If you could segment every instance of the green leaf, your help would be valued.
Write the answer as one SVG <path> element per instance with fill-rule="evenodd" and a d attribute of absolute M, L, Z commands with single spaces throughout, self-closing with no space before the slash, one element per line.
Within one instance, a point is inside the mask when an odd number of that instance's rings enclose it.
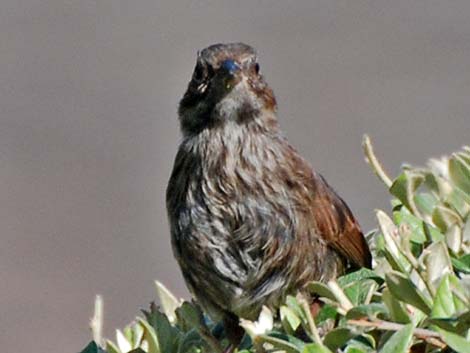
<path fill-rule="evenodd" d="M 413 328 L 412 324 L 405 325 L 401 330 L 394 333 L 386 342 L 382 348 L 379 352 L 382 353 L 407 353 L 412 341 Z"/>
<path fill-rule="evenodd" d="M 361 336 L 357 336 L 349 341 L 348 343 L 348 347 L 354 347 L 366 352 L 371 352 L 375 353 L 377 352 L 375 338 L 370 334 L 364 333 Z"/>
<path fill-rule="evenodd" d="M 448 228 L 454 224 L 460 224 L 461 220 L 460 216 L 454 211 L 450 208 L 439 205 L 434 209 L 432 217 L 434 224 L 440 228 L 442 232 L 446 232 Z"/>
<path fill-rule="evenodd" d="M 460 225 L 456 223 L 456 224 L 451 225 L 447 230 L 445 234 L 446 238 L 446 243 L 450 251 L 455 254 L 458 254 L 460 251 L 462 243 L 462 230 Z"/>
<path fill-rule="evenodd" d="M 133 342 L 133 338 L 134 334 L 131 325 L 129 325 L 125 327 L 122 332 L 127 341 L 131 344 L 132 347 Z"/>
<path fill-rule="evenodd" d="M 454 350 L 459 353 L 470 353 L 470 340 L 468 340 L 463 337 L 453 333 L 446 331 L 442 329 L 438 329 L 438 331 L 441 335 L 446 344 L 447 344 Z"/>
<path fill-rule="evenodd" d="M 307 322 L 307 318 L 303 309 L 299 303 L 298 304 L 297 298 L 294 297 L 290 295 L 288 295 L 285 302 L 288 307 L 300 318 L 302 322 L 306 323 Z"/>
<path fill-rule="evenodd" d="M 334 351 L 342 347 L 352 338 L 358 335 L 358 333 L 349 328 L 345 327 L 339 327 L 341 328 L 336 328 L 327 333 L 323 339 L 323 342 L 330 350 Z"/>
<path fill-rule="evenodd" d="M 287 333 L 291 333 L 295 332 L 300 325 L 301 324 L 301 320 L 300 319 L 292 309 L 286 306 L 281 306 L 280 309 L 280 316 L 282 324 Z"/>
<path fill-rule="evenodd" d="M 440 232 L 440 230 L 433 226 L 427 223 L 423 223 L 423 228 L 425 233 L 428 240 L 428 241 L 433 242 L 443 241 L 445 240 L 445 236 Z"/>
<path fill-rule="evenodd" d="M 199 334 L 196 329 L 192 329 L 184 334 L 184 337 L 183 337 L 179 346 L 178 353 L 187 353 L 202 345 L 202 340 Z"/>
<path fill-rule="evenodd" d="M 304 351 L 303 349 L 302 353 L 332 353 L 329 349 L 316 343 L 312 343 L 305 346 Z"/>
<path fill-rule="evenodd" d="M 467 333 L 468 330 L 469 332 L 470 326 L 470 311 L 467 311 L 460 315 L 457 319 L 457 324 L 456 331 L 459 333 L 463 334 Z"/>
<path fill-rule="evenodd" d="M 347 297 L 349 298 L 353 305 L 357 305 L 364 302 L 372 286 L 375 286 L 376 283 L 381 284 L 385 281 L 373 271 L 365 268 L 359 270 L 348 274 L 338 278 L 338 283 L 343 290 Z"/>
<path fill-rule="evenodd" d="M 414 242 L 419 244 L 423 244 L 427 239 L 423 226 L 423 221 L 412 214 L 410 212 L 407 208 L 403 207 L 398 211 L 393 212 L 394 219 L 396 224 L 400 225 L 405 224 L 410 227 L 411 235 L 410 239 Z"/>
<path fill-rule="evenodd" d="M 453 270 L 451 261 L 447 246 L 442 242 L 436 242 L 427 247 L 426 251 L 422 254 L 422 261 L 426 266 L 426 279 L 427 283 L 437 287 L 437 285 L 444 274 L 449 273 L 453 273 Z"/>
<path fill-rule="evenodd" d="M 470 195 L 470 165 L 462 156 L 454 153 L 452 157 L 449 161 L 449 173 L 452 180 L 456 185 L 466 193 Z"/>
<path fill-rule="evenodd" d="M 365 301 L 372 286 L 376 286 L 376 283 L 369 280 L 358 282 L 352 285 L 345 288 L 344 292 L 350 300 L 353 305 L 360 305 Z"/>
<path fill-rule="evenodd" d="M 144 328 L 144 338 L 148 343 L 149 348 L 148 353 L 161 353 L 159 346 L 159 344 L 156 333 L 153 327 L 145 320 L 141 318 L 138 318 L 138 322 L 141 323 Z"/>
<path fill-rule="evenodd" d="M 454 188 L 447 197 L 444 202 L 449 205 L 463 218 L 467 215 L 470 210 L 470 194 L 466 194 L 461 190 L 457 188 Z"/>
<path fill-rule="evenodd" d="M 130 348 L 134 349 L 135 348 L 139 347 L 140 344 L 144 335 L 144 330 L 143 326 L 138 323 L 132 323 L 124 328 L 124 332 L 123 333 L 125 338 L 130 345 Z"/>
<path fill-rule="evenodd" d="M 399 301 L 391 294 L 389 289 L 385 288 L 382 293 L 382 299 L 386 306 L 390 314 L 391 319 L 396 322 L 401 323 L 407 324 L 411 322 L 411 319 L 408 313 L 403 304 Z"/>
<path fill-rule="evenodd" d="M 315 318 L 315 322 L 316 324 L 320 324 L 326 321 L 331 319 L 335 319 L 337 315 L 337 309 L 333 306 L 328 304 L 324 304 L 317 316 Z"/>
<path fill-rule="evenodd" d="M 470 216 L 468 216 L 466 222 L 462 228 L 462 241 L 465 243 L 470 244 Z"/>
<path fill-rule="evenodd" d="M 410 304 L 414 306 L 426 314 L 429 314 L 431 310 L 431 305 L 429 300 L 423 296 L 417 288 L 410 279 L 403 274 L 396 271 L 392 271 L 386 275 L 386 282 L 388 287 L 393 295 L 398 299 L 406 303 Z"/>
<path fill-rule="evenodd" d="M 451 332 L 459 333 L 459 331 L 457 327 L 459 321 L 455 318 L 428 318 L 425 322 Z"/>
<path fill-rule="evenodd" d="M 158 344 L 159 348 L 162 353 L 168 353 L 177 352 L 178 343 L 181 336 L 181 332 L 177 328 L 172 326 L 167 317 L 167 316 L 160 312 L 155 305 L 151 305 L 151 311 L 149 312 L 144 311 L 148 322 L 155 330 L 157 336 Z"/>
<path fill-rule="evenodd" d="M 93 341 L 92 341 L 85 347 L 86 348 L 79 353 L 107 353 Z"/>
<path fill-rule="evenodd" d="M 289 343 L 293 345 L 297 348 L 298 351 L 302 351 L 305 346 L 305 342 L 298 338 L 292 335 L 287 334 L 280 332 L 274 331 L 268 334 L 269 337 L 278 339 Z"/>
<path fill-rule="evenodd" d="M 416 208 L 414 202 L 414 194 L 415 190 L 419 187 L 424 180 L 424 178 L 421 174 L 407 170 L 405 170 L 393 183 L 390 189 L 391 194 L 395 196 L 411 211 L 412 211 Z"/>
<path fill-rule="evenodd" d="M 456 153 L 463 159 L 463 160 L 470 164 L 470 146 L 463 146 L 461 151 Z"/>
<path fill-rule="evenodd" d="M 261 342 L 263 342 L 272 344 L 274 348 L 278 349 L 283 350 L 288 353 L 297 353 L 302 352 L 297 346 L 289 342 L 282 339 L 266 335 L 261 335 L 256 338 Z"/>
<path fill-rule="evenodd" d="M 450 286 L 453 294 L 455 309 L 456 307 L 456 312 L 461 313 L 467 311 L 470 306 L 470 292 L 463 287 L 463 282 L 458 279 L 456 275 L 449 275 L 449 280 Z"/>
<path fill-rule="evenodd" d="M 367 350 L 360 349 L 362 348 L 348 346 L 345 351 L 345 353 L 367 353 Z"/>
<path fill-rule="evenodd" d="M 452 258 L 451 260 L 453 265 L 455 269 L 461 272 L 468 274 L 470 274 L 470 254 L 465 254 L 467 255 L 464 255 L 459 258 Z"/>
<path fill-rule="evenodd" d="M 307 287 L 311 294 L 316 294 L 321 297 L 324 297 L 333 301 L 333 302 L 337 302 L 337 298 L 336 297 L 329 287 L 325 284 L 320 282 L 315 281 L 308 284 Z"/>
<path fill-rule="evenodd" d="M 408 260 L 406 259 L 398 245 L 399 238 L 398 229 L 391 219 L 385 212 L 379 210 L 375 212 L 378 220 L 380 229 L 382 233 L 384 240 L 384 245 L 382 250 L 391 267 L 402 272 L 408 272 L 411 266 Z"/>
<path fill-rule="evenodd" d="M 432 309 L 431 316 L 438 318 L 451 317 L 456 311 L 454 303 L 453 296 L 450 285 L 449 280 L 449 275 L 444 275 L 437 290 L 434 300 L 434 304 Z"/>
<path fill-rule="evenodd" d="M 362 318 L 366 317 L 370 319 L 376 319 L 379 315 L 383 315 L 387 314 L 387 310 L 383 303 L 372 303 L 367 305 L 359 305 L 355 307 L 348 311 L 346 315 L 346 319 L 355 319 Z"/>
<path fill-rule="evenodd" d="M 437 204 L 438 200 L 433 194 L 427 193 L 420 193 L 415 195 L 415 201 L 418 208 L 421 212 L 429 217 L 432 213 L 434 208 Z"/>
<path fill-rule="evenodd" d="M 111 341 L 110 340 L 106 340 L 106 351 L 109 353 L 121 353 L 120 349 Z"/>
<path fill-rule="evenodd" d="M 375 281 L 379 284 L 382 284 L 384 281 L 382 277 L 381 277 L 376 273 L 372 270 L 365 268 L 360 268 L 362 269 L 350 273 L 345 275 L 338 278 L 338 284 L 343 288 L 355 282 L 356 282 L 367 279 L 371 279 Z"/>
<path fill-rule="evenodd" d="M 175 313 L 177 317 L 179 326 L 181 326 L 183 331 L 188 331 L 193 328 L 198 328 L 204 326 L 204 318 L 200 308 L 190 302 L 184 301 L 181 306 L 176 309 Z"/>

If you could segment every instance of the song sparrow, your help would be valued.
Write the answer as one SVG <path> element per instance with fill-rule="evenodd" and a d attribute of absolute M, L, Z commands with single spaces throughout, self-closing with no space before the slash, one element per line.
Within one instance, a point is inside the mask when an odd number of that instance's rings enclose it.
<path fill-rule="evenodd" d="M 204 309 L 215 319 L 223 319 L 229 339 L 236 344 L 243 334 L 238 328 L 238 317 L 256 319 L 263 304 L 276 308 L 287 294 L 294 294 L 312 280 L 326 281 L 339 275 L 349 268 L 370 266 L 371 256 L 359 226 L 348 207 L 319 174 L 318 175 L 288 142 L 279 127 L 276 115 L 276 101 L 272 91 L 261 76 L 255 50 L 249 46 L 241 43 L 212 45 L 198 53 L 197 61 L 192 78 L 179 106 L 179 116 L 183 138 L 177 154 L 167 191 L 167 207 L 174 251 L 189 289 Z"/>

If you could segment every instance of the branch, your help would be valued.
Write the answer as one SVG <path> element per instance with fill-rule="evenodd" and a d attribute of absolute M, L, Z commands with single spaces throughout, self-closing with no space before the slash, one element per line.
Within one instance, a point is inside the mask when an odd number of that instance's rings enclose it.
<path fill-rule="evenodd" d="M 103 300 L 101 295 L 97 295 L 95 299 L 94 308 L 94 314 L 90 321 L 90 327 L 92 331 L 93 339 L 97 345 L 102 346 L 103 341 L 102 337 L 103 325 Z"/>
<path fill-rule="evenodd" d="M 364 135 L 363 140 L 363 147 L 366 160 L 370 165 L 374 172 L 385 185 L 389 188 L 391 187 L 393 182 L 390 178 L 385 172 L 382 166 L 376 157 L 374 153 L 371 141 L 368 135 Z"/>
<path fill-rule="evenodd" d="M 312 315 L 310 306 L 304 296 L 299 293 L 297 297 L 298 303 L 299 301 L 305 313 L 310 331 L 310 333 L 315 342 L 320 345 L 323 346 L 322 339 L 321 341 L 320 335 L 316 326 Z"/>
<path fill-rule="evenodd" d="M 385 321 L 380 320 L 376 321 L 370 321 L 363 319 L 357 320 L 348 320 L 348 323 L 356 326 L 376 328 L 380 330 L 389 331 L 398 331 L 404 327 L 404 325 L 396 323 Z M 424 340 L 429 343 L 440 348 L 445 348 L 447 345 L 444 343 L 440 334 L 434 331 L 426 329 L 416 328 L 413 331 L 413 335 Z"/>

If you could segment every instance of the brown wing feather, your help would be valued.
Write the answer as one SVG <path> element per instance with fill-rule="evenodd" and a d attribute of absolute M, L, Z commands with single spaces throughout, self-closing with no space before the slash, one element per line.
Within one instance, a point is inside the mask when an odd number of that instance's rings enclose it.
<path fill-rule="evenodd" d="M 314 216 L 319 233 L 329 244 L 333 248 L 337 251 L 355 267 L 371 267 L 371 255 L 369 249 L 359 225 L 346 204 L 327 183 L 323 177 L 319 174 L 315 175 L 316 192 L 314 199 Z"/>

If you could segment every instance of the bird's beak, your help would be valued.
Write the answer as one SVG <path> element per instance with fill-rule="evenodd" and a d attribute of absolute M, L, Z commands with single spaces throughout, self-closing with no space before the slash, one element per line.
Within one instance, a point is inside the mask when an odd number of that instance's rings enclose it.
<path fill-rule="evenodd" d="M 234 75 L 242 69 L 240 67 L 234 60 L 230 59 L 226 59 L 221 65 L 220 69 L 224 71 L 228 74 L 230 75 Z"/>
<path fill-rule="evenodd" d="M 224 78 L 224 83 L 225 89 L 229 90 L 235 86 L 241 79 L 241 68 L 238 63 L 231 59 L 226 59 L 228 60 L 223 61 L 219 69 L 221 72 L 221 74 Z"/>

